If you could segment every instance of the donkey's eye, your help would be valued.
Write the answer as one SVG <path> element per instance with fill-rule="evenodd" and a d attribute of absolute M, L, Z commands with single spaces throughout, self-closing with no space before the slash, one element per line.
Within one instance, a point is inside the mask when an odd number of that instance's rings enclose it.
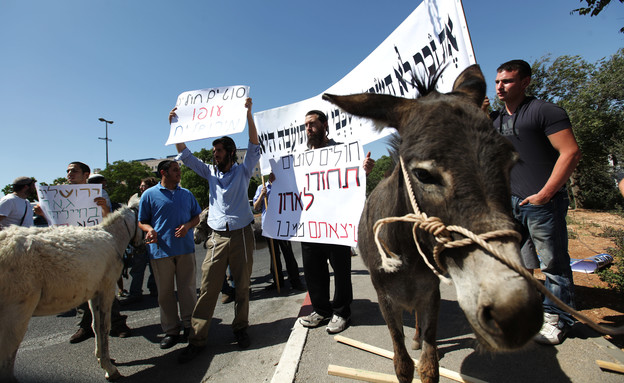
<path fill-rule="evenodd" d="M 439 183 L 438 179 L 427 170 L 425 169 L 420 168 L 416 168 L 412 170 L 412 171 L 414 175 L 421 183 L 428 184 L 435 184 Z"/>

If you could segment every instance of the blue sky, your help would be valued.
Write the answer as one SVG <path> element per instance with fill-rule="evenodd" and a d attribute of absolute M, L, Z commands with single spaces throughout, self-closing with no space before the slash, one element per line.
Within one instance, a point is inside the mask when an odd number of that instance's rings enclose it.
<path fill-rule="evenodd" d="M 233 85 L 250 85 L 256 112 L 289 104 L 317 95 L 342 78 L 380 44 L 421 2 L 404 0 L 275 1 L 170 1 L 0 0 L 0 97 L 2 150 L 0 156 L 5 165 L 0 173 L 0 189 L 19 176 L 32 176 L 46 183 L 64 175 L 67 163 L 80 160 L 95 168 L 105 167 L 104 127 L 99 116 L 115 122 L 109 126 L 109 161 L 164 157 L 175 153 L 174 146 L 164 146 L 169 130 L 167 116 L 178 94 L 188 90 Z M 499 1 L 464 0 L 464 8 L 477 60 L 486 75 L 489 97 L 494 97 L 493 84 L 496 66 L 510 58 L 523 58 L 530 62 L 545 55 L 579 55 L 591 62 L 615 53 L 624 43 L 624 35 L 617 32 L 624 24 L 624 6 L 617 1 L 598 17 L 570 15 L 570 11 L 581 4 L 577 0 Z M 382 142 L 366 145 L 376 159 L 387 152 Z M 192 151 L 209 146 L 211 139 L 188 143 Z M 246 146 L 247 131 L 234 137 L 239 146 Z"/>

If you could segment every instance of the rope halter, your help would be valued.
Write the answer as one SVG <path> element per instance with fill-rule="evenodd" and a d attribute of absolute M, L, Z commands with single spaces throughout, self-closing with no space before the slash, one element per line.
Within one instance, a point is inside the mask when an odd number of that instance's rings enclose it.
<path fill-rule="evenodd" d="M 413 223 L 412 234 L 419 253 L 426 264 L 439 279 L 445 283 L 450 284 L 450 279 L 443 276 L 447 271 L 441 260 L 440 255 L 445 248 L 457 248 L 475 243 L 491 253 L 497 252 L 487 241 L 494 238 L 505 237 L 512 237 L 519 242 L 521 238 L 520 234 L 514 230 L 497 230 L 477 235 L 460 226 L 445 226 L 439 217 L 428 217 L 425 212 L 421 212 L 416 201 L 411 182 L 404 161 L 401 155 L 400 162 L 402 173 L 408 192 L 410 200 L 414 213 L 409 213 L 401 217 L 388 217 L 380 219 L 373 225 L 375 243 L 381 256 L 381 268 L 387 272 L 395 272 L 402 263 L 398 255 L 394 254 L 380 237 L 380 232 L 383 225 L 393 222 L 408 222 Z M 419 229 L 434 236 L 437 243 L 433 250 L 433 259 L 436 265 L 432 265 L 419 244 L 418 233 Z M 465 238 L 453 240 L 451 232 L 459 233 Z"/>

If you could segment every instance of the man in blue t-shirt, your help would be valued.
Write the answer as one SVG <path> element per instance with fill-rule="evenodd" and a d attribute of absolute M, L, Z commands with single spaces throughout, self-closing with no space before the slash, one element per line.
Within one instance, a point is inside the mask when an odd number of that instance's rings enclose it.
<path fill-rule="evenodd" d="M 520 223 L 523 233 L 523 243 L 530 239 L 539 257 L 540 267 L 546 278 L 545 285 L 550 292 L 569 306 L 574 306 L 574 287 L 568 249 L 566 218 L 569 202 L 565 185 L 580 160 L 581 153 L 572 131 L 570 120 L 563 109 L 551 103 L 526 96 L 525 92 L 531 80 L 531 66 L 524 60 L 513 60 L 503 64 L 497 69 L 496 90 L 498 98 L 506 105 L 493 119 L 493 126 L 513 144 L 520 157 L 511 172 L 512 209 L 515 219 Z M 566 332 L 574 322 L 573 317 L 546 298 L 544 302 L 544 325 L 535 338 L 536 342 L 544 344 L 560 344 L 565 338 Z"/>
<path fill-rule="evenodd" d="M 200 206 L 190 191 L 179 186 L 181 174 L 180 167 L 176 161 L 166 160 L 159 163 L 158 172 L 161 176 L 161 182 L 145 191 L 142 195 L 139 204 L 139 227 L 146 233 L 145 240 L 149 247 L 150 260 L 158 291 L 158 300 L 160 308 L 161 324 L 165 335 L 160 344 L 161 349 L 167 349 L 188 338 L 190 332 L 192 311 L 197 300 L 196 287 L 196 269 L 194 249 L 193 229 L 199 222 Z M 183 337 L 180 339 L 180 320 L 183 328 Z M 178 300 L 179 302 L 180 316 L 178 316 Z M 177 284 L 177 300 L 175 289 Z"/>

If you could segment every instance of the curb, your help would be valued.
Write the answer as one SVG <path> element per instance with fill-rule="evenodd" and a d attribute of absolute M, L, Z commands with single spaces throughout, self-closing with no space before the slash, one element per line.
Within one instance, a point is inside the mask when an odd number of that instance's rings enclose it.
<path fill-rule="evenodd" d="M 298 318 L 302 316 L 309 315 L 312 311 L 312 306 L 308 292 L 306 296 L 295 321 L 295 323 L 272 378 L 270 383 L 281 383 L 294 381 L 301 355 L 307 339 L 308 329 L 299 323 Z"/>

